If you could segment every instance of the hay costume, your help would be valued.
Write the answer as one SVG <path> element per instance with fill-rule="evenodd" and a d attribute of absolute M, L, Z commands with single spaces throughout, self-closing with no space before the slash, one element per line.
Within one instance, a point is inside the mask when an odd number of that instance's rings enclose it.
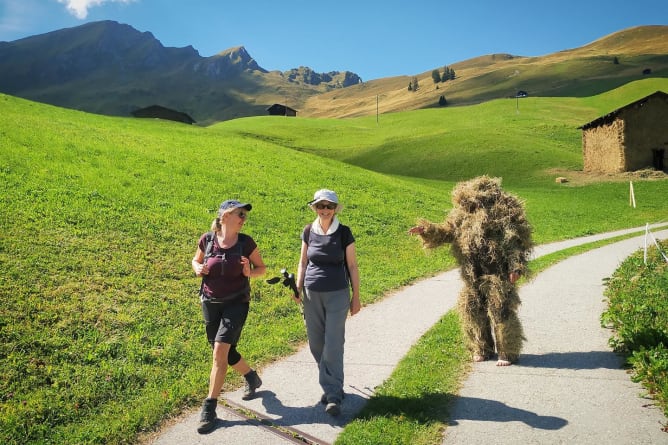
<path fill-rule="evenodd" d="M 510 273 L 527 275 L 529 271 L 527 266 L 532 247 L 531 228 L 526 218 L 523 203 L 517 198 L 501 189 L 501 179 L 482 176 L 456 185 L 452 193 L 453 208 L 441 225 L 422 220 L 409 232 L 420 235 L 426 248 L 434 248 L 445 243 L 451 243 L 452 252 L 459 264 L 464 286 L 459 295 L 458 304 L 462 325 L 468 339 L 469 347 L 476 361 L 488 359 L 497 351 L 500 364 L 506 365 L 518 360 L 524 338 L 522 326 L 517 314 L 520 299 Z"/>

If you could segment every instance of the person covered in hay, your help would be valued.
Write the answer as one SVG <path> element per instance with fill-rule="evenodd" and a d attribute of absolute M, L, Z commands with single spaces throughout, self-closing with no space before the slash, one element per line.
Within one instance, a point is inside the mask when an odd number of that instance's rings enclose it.
<path fill-rule="evenodd" d="M 497 366 L 507 366 L 517 361 L 521 352 L 524 335 L 517 311 L 521 302 L 515 284 L 521 275 L 529 275 L 528 262 L 533 245 L 531 238 L 531 227 L 526 218 L 523 203 L 516 197 L 502 190 L 500 178 L 481 176 L 457 184 L 452 193 L 453 207 L 442 224 L 435 224 L 421 218 L 408 234 L 421 236 L 425 248 L 434 248 L 450 242 L 453 254 L 459 264 L 464 286 L 459 295 L 458 306 L 462 324 L 474 361 L 478 362 L 490 359 L 496 351 L 498 355 Z"/>

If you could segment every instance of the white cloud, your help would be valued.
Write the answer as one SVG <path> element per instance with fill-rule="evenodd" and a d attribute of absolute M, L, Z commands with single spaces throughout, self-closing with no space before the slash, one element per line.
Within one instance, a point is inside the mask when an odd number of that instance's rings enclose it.
<path fill-rule="evenodd" d="M 69 12 L 79 19 L 84 19 L 87 17 L 89 8 L 102 5 L 104 3 L 113 2 L 126 3 L 130 3 L 135 0 L 58 0 L 58 3 L 65 4 Z"/>

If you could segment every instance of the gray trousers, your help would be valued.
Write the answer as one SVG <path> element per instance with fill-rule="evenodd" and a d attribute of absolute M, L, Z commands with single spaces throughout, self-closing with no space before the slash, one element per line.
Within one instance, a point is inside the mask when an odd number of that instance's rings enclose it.
<path fill-rule="evenodd" d="M 329 292 L 319 292 L 305 289 L 303 301 L 304 314 L 310 350 L 319 367 L 319 382 L 328 401 L 333 402 L 341 402 L 343 398 L 343 386 L 344 376 L 343 361 L 345 337 L 345 325 L 350 305 L 350 297 L 349 288 Z"/>

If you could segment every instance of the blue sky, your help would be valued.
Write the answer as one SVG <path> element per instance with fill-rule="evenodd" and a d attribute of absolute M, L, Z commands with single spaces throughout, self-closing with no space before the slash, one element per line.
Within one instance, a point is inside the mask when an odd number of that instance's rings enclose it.
<path fill-rule="evenodd" d="M 207 57 L 229 48 L 243 45 L 252 57 L 265 69 L 282 71 L 306 65 L 318 72 L 350 70 L 367 80 L 400 75 L 413 75 L 478 56 L 493 53 L 508 53 L 525 56 L 539 56 L 584 45 L 608 34 L 638 25 L 668 25 L 668 0 L 560 0 L 547 2 L 539 0 L 500 1 L 496 0 L 415 0 L 411 1 L 379 0 L 290 1 L 266 0 L 0 0 L 0 41 L 11 41 L 93 21 L 113 20 L 130 25 L 138 30 L 151 32 L 164 46 L 175 47 L 193 46 L 203 56 Z"/>

